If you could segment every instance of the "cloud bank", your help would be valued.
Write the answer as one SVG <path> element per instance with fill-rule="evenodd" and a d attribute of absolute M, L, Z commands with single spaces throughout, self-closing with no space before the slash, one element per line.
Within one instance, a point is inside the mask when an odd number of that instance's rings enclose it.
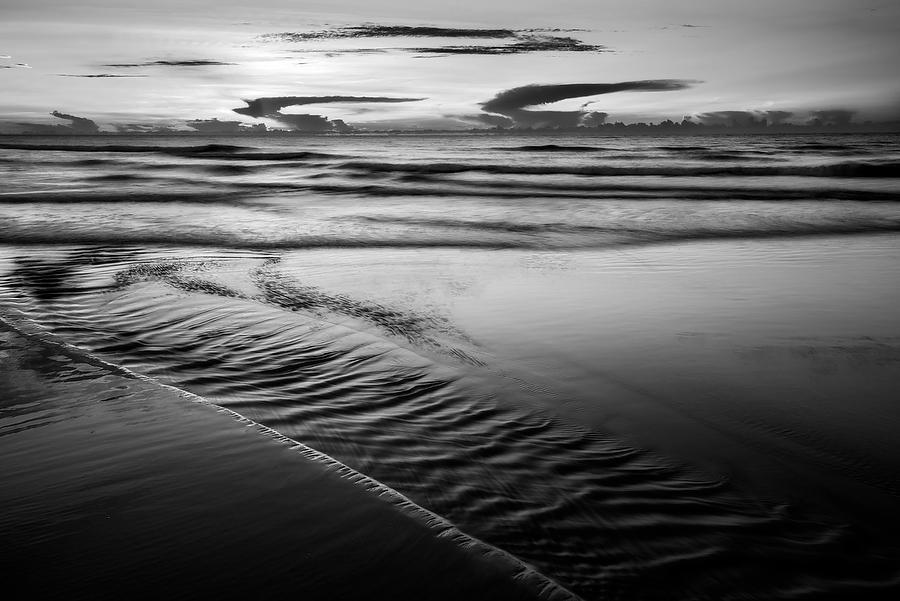
<path fill-rule="evenodd" d="M 692 120 L 703 125 L 727 127 L 750 128 L 762 125 L 779 125 L 795 115 L 791 111 L 764 110 L 749 111 L 743 110 L 732 110 L 730 111 L 719 111 L 699 113 L 693 116 Z"/>
<path fill-rule="evenodd" d="M 54 111 L 49 114 L 57 118 L 69 121 L 70 123 L 66 125 L 59 124 L 51 125 L 35 123 L 17 123 L 11 124 L 15 129 L 20 130 L 24 133 L 32 135 L 89 135 L 99 133 L 100 128 L 93 120 L 86 118 L 63 113 L 58 111 Z"/>
<path fill-rule="evenodd" d="M 849 124 L 856 112 L 852 110 L 840 109 L 832 109 L 830 110 L 819 110 L 810 112 L 810 124 L 815 125 L 824 125 L 829 126 Z"/>
<path fill-rule="evenodd" d="M 266 133 L 267 129 L 266 125 L 261 123 L 253 126 L 247 126 L 239 121 L 222 121 L 215 118 L 211 119 L 198 119 L 186 122 L 186 125 L 199 132 L 211 134 L 244 134 L 250 132 Z"/>

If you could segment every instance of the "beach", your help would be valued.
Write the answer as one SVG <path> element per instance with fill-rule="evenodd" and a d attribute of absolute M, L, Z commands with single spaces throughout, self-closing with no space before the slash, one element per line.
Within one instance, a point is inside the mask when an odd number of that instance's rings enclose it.
<path fill-rule="evenodd" d="M 324 137 L 305 140 L 80 137 L 0 140 L 6 185 L 0 198 L 0 311 L 4 349 L 4 472 L 16 481 L 3 496 L 4 534 L 21 533 L 2 555 L 17 558 L 28 545 L 100 575 L 100 580 L 167 572 L 182 583 L 196 564 L 169 552 L 186 545 L 196 555 L 219 554 L 234 586 L 304 592 L 311 598 L 362 598 L 374 587 L 400 598 L 767 599 L 892 598 L 900 587 L 898 407 L 894 398 L 900 367 L 900 214 L 896 135 L 620 139 L 493 136 Z M 125 536 L 147 542 L 125 554 L 107 542 Z M 223 545 L 236 518 L 240 552 Z M 248 587 L 262 573 L 271 588 Z M 57 583 L 69 583 L 74 571 L 60 570 Z M 138 521 L 101 522 L 132 513 Z"/>

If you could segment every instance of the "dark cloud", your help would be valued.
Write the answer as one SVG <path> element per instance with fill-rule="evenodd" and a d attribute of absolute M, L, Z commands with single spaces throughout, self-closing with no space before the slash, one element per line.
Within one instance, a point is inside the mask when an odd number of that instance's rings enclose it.
<path fill-rule="evenodd" d="M 488 112 L 503 114 L 528 107 L 555 102 L 567 99 L 605 94 L 624 91 L 669 91 L 685 89 L 697 82 L 682 80 L 642 80 L 613 83 L 587 83 L 548 85 L 533 84 L 510 89 L 499 93 L 492 99 L 481 105 Z"/>
<path fill-rule="evenodd" d="M 98 125 L 92 120 L 85 118 L 62 113 L 58 111 L 53 111 L 50 115 L 62 119 L 68 120 L 72 123 L 67 127 L 78 133 L 97 133 L 99 129 Z"/>
<path fill-rule="evenodd" d="M 119 63 L 102 65 L 106 67 L 119 68 L 145 67 L 154 66 L 211 66 L 234 65 L 237 63 L 224 62 L 213 60 L 199 59 L 201 60 L 161 60 L 136 63 Z"/>
<path fill-rule="evenodd" d="M 790 111 L 774 110 L 764 111 L 769 124 L 781 124 L 794 115 L 794 113 Z"/>
<path fill-rule="evenodd" d="M 695 115 L 693 120 L 704 125 L 726 127 L 749 128 L 780 124 L 792 116 L 793 112 L 785 111 L 742 111 L 733 110 L 731 111 L 718 111 L 702 113 Z"/>
<path fill-rule="evenodd" d="M 505 116 L 485 113 L 474 116 L 474 119 L 480 122 L 494 127 L 507 128 L 513 127 L 515 124 L 514 120 Z"/>
<path fill-rule="evenodd" d="M 846 125 L 851 123 L 852 118 L 856 111 L 841 109 L 832 109 L 830 110 L 824 110 L 812 111 L 810 114 L 810 124 L 815 125 Z"/>
<path fill-rule="evenodd" d="M 185 130 L 174 128 L 164 125 L 145 123 L 123 123 L 113 125 L 118 133 L 142 134 L 155 135 L 185 134 Z"/>
<path fill-rule="evenodd" d="M 509 116 L 513 118 L 517 127 L 525 127 L 545 129 L 546 128 L 573 128 L 578 126 L 583 116 L 583 111 L 531 111 L 522 110 L 510 112 Z"/>
<path fill-rule="evenodd" d="M 580 125 L 584 127 L 596 127 L 604 124 L 609 116 L 608 112 L 594 111 L 584 115 L 581 121 Z"/>
<path fill-rule="evenodd" d="M 330 131 L 345 133 L 354 130 L 341 119 L 330 120 L 325 116 L 314 114 L 296 114 L 282 113 L 281 109 L 291 106 L 297 106 L 327 104 L 360 104 L 373 103 L 390 104 L 422 101 L 425 98 L 412 98 L 373 96 L 349 96 L 334 95 L 330 96 L 311 96 L 265 97 L 243 101 L 249 106 L 232 109 L 236 113 L 256 118 L 264 118 L 271 119 L 299 131 L 321 132 Z M 357 109 L 357 112 L 362 112 L 366 109 Z"/>
<path fill-rule="evenodd" d="M 57 118 L 71 121 L 66 125 L 57 124 L 53 125 L 30 123 L 18 123 L 12 124 L 15 128 L 23 130 L 21 133 L 37 135 L 65 135 L 88 134 L 95 134 L 99 132 L 99 127 L 93 120 L 63 113 L 58 111 L 54 111 L 50 114 Z"/>
<path fill-rule="evenodd" d="M 568 37 L 546 36 L 528 36 L 520 41 L 511 44 L 489 46 L 483 45 L 449 46 L 442 46 L 418 48 L 404 48 L 403 50 L 425 54 L 482 54 L 495 55 L 553 51 L 570 52 L 599 52 L 606 50 L 604 46 L 586 44 L 574 38 Z"/>
<path fill-rule="evenodd" d="M 290 127 L 292 129 L 297 131 L 320 132 L 335 131 L 335 124 L 330 121 L 325 116 L 313 114 L 279 114 L 268 115 L 268 117 Z"/>
<path fill-rule="evenodd" d="M 481 105 L 486 112 L 503 115 L 513 120 L 518 127 L 563 128 L 582 126 L 595 126 L 603 123 L 607 115 L 601 112 L 589 112 L 584 109 L 573 111 L 526 110 L 530 107 L 563 100 L 626 91 L 671 91 L 684 89 L 696 82 L 681 80 L 643 80 L 613 83 L 592 83 L 545 85 L 532 84 L 503 91 L 490 100 Z"/>
<path fill-rule="evenodd" d="M 520 110 L 511 113 L 510 117 L 516 127 L 523 127 L 540 129 L 557 128 L 595 127 L 604 123 L 608 115 L 604 112 L 576 110 L 572 111 L 548 111 Z"/>
<path fill-rule="evenodd" d="M 57 74 L 57 76 L 64 77 L 89 78 L 137 78 L 148 77 L 145 75 L 141 75 L 135 74 L 131 75 L 111 74 Z"/>
<path fill-rule="evenodd" d="M 363 38 L 418 37 L 458 39 L 505 39 L 513 41 L 500 45 L 482 45 L 476 44 L 399 48 L 390 48 L 393 50 L 429 54 L 468 54 L 495 55 L 553 51 L 576 52 L 597 52 L 606 50 L 604 46 L 586 44 L 576 38 L 551 35 L 551 33 L 577 31 L 582 30 L 536 29 L 523 30 L 503 29 L 478 29 L 417 26 L 366 25 L 311 32 L 288 32 L 264 34 L 261 38 L 297 42 L 327 39 Z M 374 50 L 383 51 L 384 47 L 379 49 L 347 49 L 339 52 L 365 52 Z"/>
<path fill-rule="evenodd" d="M 154 132 L 157 128 L 154 125 L 138 123 L 124 123 L 120 124 L 113 124 L 118 133 L 136 133 L 145 134 Z"/>
<path fill-rule="evenodd" d="M 331 120 L 321 115 L 303 114 L 290 114 L 282 113 L 281 109 L 290 106 L 302 106 L 310 104 L 380 103 L 417 102 L 425 98 L 394 98 L 387 96 L 279 96 L 266 98 L 244 99 L 248 106 L 232 109 L 236 113 L 250 117 L 271 119 L 298 131 L 322 132 L 333 131 L 340 133 L 352 131 L 351 127 L 339 119 Z"/>
<path fill-rule="evenodd" d="M 281 109 L 290 106 L 298 106 L 316 104 L 355 103 L 397 103 L 414 102 L 424 100 L 424 98 L 410 98 L 355 96 L 336 96 L 314 96 L 264 97 L 251 100 L 243 99 L 248 106 L 232 109 L 237 113 L 257 118 L 268 117 L 278 114 Z"/>
<path fill-rule="evenodd" d="M 247 126 L 239 121 L 223 121 L 213 118 L 214 119 L 196 120 L 190 121 L 185 124 L 201 133 L 220 134 L 241 134 L 251 132 L 256 132 L 263 133 L 267 131 L 266 125 L 261 123 L 253 126 Z"/>
<path fill-rule="evenodd" d="M 400 103 L 421 101 L 425 98 L 405 98 L 373 96 L 310 96 L 266 97 L 243 101 L 249 106 L 232 109 L 234 112 L 256 118 L 269 118 L 299 131 L 321 132 L 330 131 L 345 133 L 353 129 L 341 120 L 330 120 L 323 116 L 312 114 L 286 114 L 281 112 L 284 107 L 320 104 L 373 103 Z"/>
<path fill-rule="evenodd" d="M 361 38 L 378 37 L 423 37 L 446 38 L 476 38 L 499 39 L 516 37 L 517 32 L 510 29 L 484 29 L 450 28 L 423 26 L 364 25 L 338 28 L 329 30 L 308 32 L 286 32 L 265 34 L 261 37 L 295 42 L 319 39 Z"/>
<path fill-rule="evenodd" d="M 291 50 L 291 52 L 307 54 L 322 54 L 328 57 L 350 54 L 380 54 L 388 52 L 390 50 L 397 50 L 393 48 L 358 48 L 354 49 L 342 49 L 338 50 L 330 49 L 315 49 Z M 297 63 L 301 65 L 306 63 Z"/>
<path fill-rule="evenodd" d="M 355 129 L 346 123 L 341 119 L 335 119 L 331 121 L 334 131 L 341 133 L 349 133 L 354 131 Z"/>

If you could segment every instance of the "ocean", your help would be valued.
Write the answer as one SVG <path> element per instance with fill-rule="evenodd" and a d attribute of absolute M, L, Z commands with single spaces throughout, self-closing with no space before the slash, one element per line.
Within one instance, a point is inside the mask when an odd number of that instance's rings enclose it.
<path fill-rule="evenodd" d="M 900 404 L 900 135 L 634 137 L 422 134 L 297 137 L 95 136 L 0 137 L 0 457 L 9 483 L 0 495 L 2 554 L 23 574 L 56 561 L 60 570 L 30 574 L 35 586 L 64 586 L 92 599 L 115 579 L 169 576 L 206 592 L 243 582 L 263 596 L 293 592 L 307 598 L 363 598 L 373 583 L 396 598 L 769 599 L 893 599 L 900 591 Z M 202 556 L 233 579 L 206 579 L 191 558 Z M 135 531 L 148 542 L 128 555 L 122 533 Z M 123 519 L 92 538 L 101 516 Z"/>

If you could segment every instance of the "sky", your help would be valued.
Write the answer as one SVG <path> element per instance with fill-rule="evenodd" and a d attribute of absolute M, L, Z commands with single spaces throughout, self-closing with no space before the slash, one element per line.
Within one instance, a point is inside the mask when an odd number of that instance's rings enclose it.
<path fill-rule="evenodd" d="M 463 128 L 501 126 L 564 126 L 690 118 L 707 124 L 746 117 L 802 123 L 816 116 L 837 120 L 894 120 L 900 115 L 900 3 L 895 0 L 563 0 L 522 2 L 518 0 L 253 0 L 156 0 L 152 2 L 124 0 L 0 0 L 0 132 L 21 123 L 58 123 L 80 128 L 93 121 L 103 130 L 145 126 L 185 127 L 186 123 L 213 119 L 274 127 L 328 130 L 348 125 L 369 129 Z"/>

